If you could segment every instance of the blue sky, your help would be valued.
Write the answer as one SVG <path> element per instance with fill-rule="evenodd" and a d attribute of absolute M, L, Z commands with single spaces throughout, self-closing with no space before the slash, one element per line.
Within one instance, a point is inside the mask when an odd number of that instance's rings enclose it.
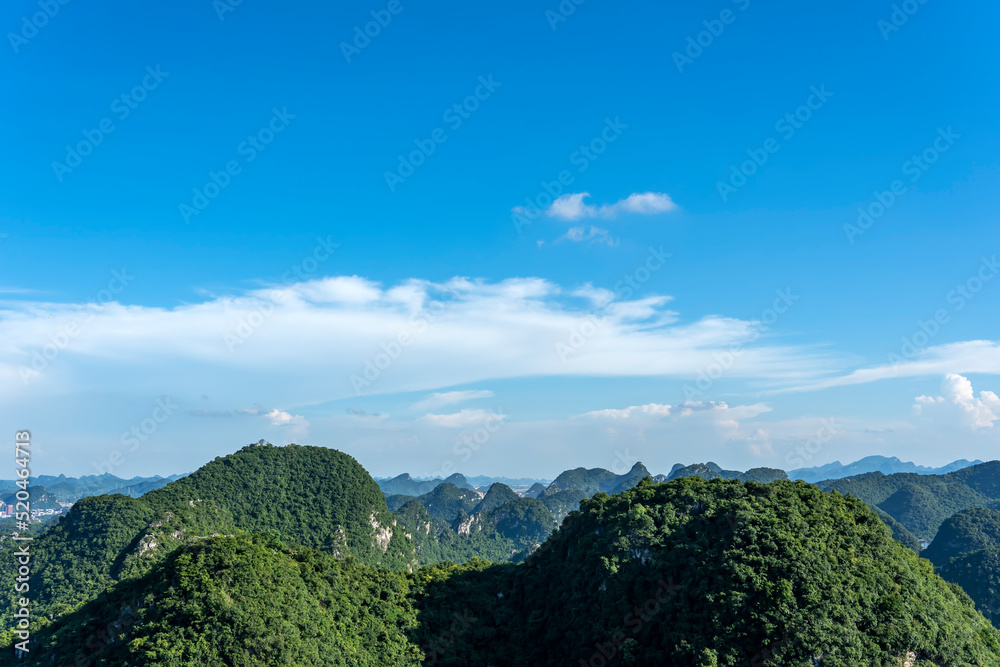
<path fill-rule="evenodd" d="M 0 163 L 1 414 L 11 430 L 31 428 L 38 443 L 37 473 L 183 473 L 258 438 L 335 446 L 355 456 L 375 475 L 446 472 L 552 476 L 568 466 L 610 467 L 641 459 L 654 471 L 709 458 L 729 467 L 814 465 L 881 453 L 932 465 L 958 458 L 991 458 L 1000 439 L 998 300 L 992 259 L 1000 248 L 996 206 L 1000 182 L 994 4 L 848 2 L 813 6 L 746 0 L 704 3 L 513 2 L 489 7 L 420 2 L 231 4 L 183 1 L 165 7 L 17 1 L 3 11 L 4 158 Z M 412 338 L 369 385 L 352 380 L 402 333 Z M 874 214 L 858 227 L 859 207 Z"/>

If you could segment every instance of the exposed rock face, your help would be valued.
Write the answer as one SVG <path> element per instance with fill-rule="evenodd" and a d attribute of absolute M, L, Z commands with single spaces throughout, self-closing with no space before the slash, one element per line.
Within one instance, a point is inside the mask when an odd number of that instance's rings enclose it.
<path fill-rule="evenodd" d="M 376 517 L 375 511 L 370 516 L 370 523 L 374 531 L 374 543 L 383 553 L 387 552 L 391 540 L 393 535 L 393 526 L 397 525 L 395 521 L 392 522 L 392 526 L 381 526 Z"/>

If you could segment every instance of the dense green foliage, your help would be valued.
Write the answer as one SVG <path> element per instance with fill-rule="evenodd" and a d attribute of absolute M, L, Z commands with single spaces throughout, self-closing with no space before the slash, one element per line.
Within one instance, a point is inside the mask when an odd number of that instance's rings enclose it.
<path fill-rule="evenodd" d="M 375 482 L 353 458 L 326 448 L 253 446 L 212 462 L 193 474 L 138 499 L 120 495 L 86 497 L 76 503 L 70 512 L 32 542 L 31 588 L 34 617 L 44 624 L 46 618 L 66 613 L 117 582 L 142 576 L 183 545 L 208 536 L 272 531 L 290 543 L 314 547 L 336 556 L 351 556 L 364 563 L 403 570 L 417 564 L 412 543 L 396 525 Z M 13 559 L 5 558 L 0 565 L 0 611 L 8 628 L 15 600 Z"/>
<path fill-rule="evenodd" d="M 937 565 L 945 564 L 949 559 L 967 555 L 983 549 L 1000 548 L 1000 511 L 986 508 L 972 508 L 956 513 L 942 524 L 933 542 L 926 550 L 923 555 Z"/>
<path fill-rule="evenodd" d="M 887 476 L 878 472 L 843 479 L 820 482 L 817 486 L 824 490 L 835 490 L 855 496 L 872 506 L 883 510 L 899 522 L 918 538 L 933 540 L 942 523 L 957 512 L 972 507 L 1000 507 L 1000 461 L 994 461 L 939 475 L 924 475 L 913 473 L 900 473 Z"/>
<path fill-rule="evenodd" d="M 460 488 L 451 483 L 443 483 L 435 487 L 432 491 L 417 498 L 420 503 L 426 507 L 432 517 L 448 522 L 452 521 L 462 512 L 470 513 L 482 499 L 478 491 Z"/>
<path fill-rule="evenodd" d="M 936 568 L 937 573 L 946 580 L 957 585 L 968 594 L 982 614 L 995 625 L 1000 626 L 1000 548 L 991 548 L 975 551 L 966 555 L 950 559 Z"/>
<path fill-rule="evenodd" d="M 121 495 L 86 498 L 32 543 L 33 650 L 24 665 L 239 665 L 488 665 L 518 667 L 557 665 L 675 665 L 681 667 L 885 667 L 916 655 L 918 665 L 1000 667 L 1000 635 L 976 609 L 967 595 L 935 574 L 931 563 L 900 544 L 916 540 L 901 523 L 860 501 L 798 482 L 762 483 L 688 477 L 656 485 L 648 478 L 616 496 L 599 491 L 581 502 L 585 489 L 549 487 L 540 499 L 520 497 L 501 483 L 484 495 L 446 483 L 401 504 L 393 518 L 376 483 L 352 459 L 330 449 L 248 447 L 139 500 Z M 951 518 L 940 530 L 941 573 L 970 590 L 981 608 L 995 618 L 1000 581 L 1000 511 L 968 511 Z M 1 540 L 4 624 L 0 664 L 13 664 L 11 543 Z M 578 498 L 559 529 L 547 501 Z M 990 480 L 970 476 L 964 487 L 986 497 Z M 626 479 L 596 474 L 600 484 L 618 486 Z M 562 479 L 593 483 L 586 470 Z M 415 562 L 431 565 L 410 573 Z"/>
<path fill-rule="evenodd" d="M 575 469 L 564 471 L 552 482 L 543 495 L 551 495 L 567 489 L 577 489 L 585 493 L 587 497 L 601 491 L 608 491 L 618 485 L 622 477 L 608 470 L 599 468 L 587 469 L 581 467 Z"/>
<path fill-rule="evenodd" d="M 472 513 L 479 513 L 497 508 L 505 503 L 518 500 L 519 496 L 511 489 L 507 485 L 500 483 L 493 483 L 483 498 L 473 509 Z"/>
<path fill-rule="evenodd" d="M 700 477 L 704 479 L 732 479 L 742 481 L 753 481 L 763 483 L 789 479 L 787 475 L 783 470 L 771 468 L 754 468 L 744 472 L 723 469 L 712 461 L 704 464 L 695 464 L 688 466 L 675 466 L 668 477 L 669 480 L 678 479 L 684 477 Z"/>
<path fill-rule="evenodd" d="M 537 499 L 543 503 L 551 512 L 557 521 L 562 521 L 570 512 L 578 510 L 581 502 L 590 495 L 581 489 L 574 488 L 552 493 L 543 493 Z"/>
<path fill-rule="evenodd" d="M 413 630 L 417 620 L 408 596 L 409 586 L 407 576 L 346 561 L 308 549 L 290 549 L 272 537 L 222 537 L 197 541 L 174 552 L 168 560 L 142 577 L 119 584 L 74 613 L 68 614 L 39 634 L 26 665 L 81 664 L 173 667 L 211 665 L 269 666 L 274 665 L 332 666 L 343 665 L 376 667 L 419 664 L 419 652 L 404 633 Z"/>
<path fill-rule="evenodd" d="M 876 507 L 874 509 L 879 518 L 891 529 L 893 538 L 908 548 L 918 553 L 922 552 L 919 540 L 904 526 L 884 511 Z"/>
<path fill-rule="evenodd" d="M 996 625 L 1000 620 L 1000 511 L 983 508 L 974 508 L 958 512 L 942 524 L 935 539 L 923 554 L 935 564 L 936 571 L 945 579 L 958 585 L 969 594 L 980 611 Z"/>
<path fill-rule="evenodd" d="M 397 523 L 406 530 L 414 545 L 419 564 L 433 564 L 445 561 L 460 563 L 476 558 L 498 561 L 521 560 L 544 542 L 556 526 L 556 520 L 544 504 L 535 499 L 519 497 L 506 486 L 498 483 L 493 485 L 484 498 L 468 513 L 461 508 L 452 522 L 431 514 L 419 498 L 406 503 L 396 513 Z"/>
<path fill-rule="evenodd" d="M 393 538 L 392 520 L 379 487 L 355 459 L 338 451 L 326 448 L 290 445 L 286 447 L 261 446 L 244 448 L 235 454 L 217 459 L 188 476 L 147 494 L 142 499 L 155 509 L 166 510 L 195 499 L 211 500 L 231 513 L 236 527 L 251 532 L 275 530 L 301 544 L 333 553 L 339 552 L 352 555 L 363 562 L 403 564 L 409 544 L 391 544 L 388 553 L 372 538 L 381 530 L 389 530 Z"/>
<path fill-rule="evenodd" d="M 968 598 L 933 574 L 930 564 L 891 539 L 890 531 L 865 504 L 800 483 L 778 482 L 768 485 L 688 478 L 660 485 L 645 484 L 614 497 L 598 494 L 567 519 L 558 533 L 521 565 L 444 567 L 420 572 L 418 642 L 429 647 L 435 638 L 453 636 L 454 612 L 477 620 L 453 642 L 438 642 L 438 665 L 633 665 L 804 667 L 892 666 L 911 650 L 921 661 L 942 666 L 1000 665 L 1000 635 L 974 610 Z"/>

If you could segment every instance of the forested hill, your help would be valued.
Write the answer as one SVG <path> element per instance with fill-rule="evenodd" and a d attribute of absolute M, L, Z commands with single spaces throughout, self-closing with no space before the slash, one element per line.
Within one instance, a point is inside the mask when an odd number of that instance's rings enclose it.
<path fill-rule="evenodd" d="M 777 482 L 771 484 L 691 478 L 653 485 L 647 481 L 615 497 L 599 493 L 568 517 L 558 532 L 521 566 L 437 566 L 424 576 L 417 604 L 420 610 L 419 643 L 436 647 L 435 665 L 669 665 L 673 666 L 850 667 L 912 664 L 941 666 L 1000 665 L 1000 635 L 973 607 L 968 597 L 933 574 L 931 564 L 893 540 L 887 527 L 861 501 L 823 492 L 805 483 Z M 456 611 L 476 621 L 469 627 L 452 627 Z"/>
<path fill-rule="evenodd" d="M 974 609 L 968 597 L 933 574 L 930 564 L 894 541 L 885 525 L 860 501 L 795 482 L 760 483 L 689 478 L 658 484 L 647 481 L 618 495 L 596 494 L 568 517 L 558 532 L 522 564 L 436 565 L 412 573 L 375 567 L 285 543 L 276 534 L 224 536 L 186 542 L 147 571 L 114 584 L 35 634 L 35 649 L 21 665 L 126 665 L 130 667 L 216 665 L 411 666 L 422 665 L 521 667 L 581 665 L 668 665 L 679 667 L 877 667 L 902 664 L 953 667 L 1000 665 L 1000 634 Z M 0 654 L 12 665 L 12 650 Z"/>
<path fill-rule="evenodd" d="M 120 495 L 94 496 L 78 501 L 67 515 L 32 543 L 32 605 L 36 620 L 68 611 L 116 582 L 140 576 L 164 561 L 175 549 L 210 536 L 265 532 L 282 536 L 288 543 L 312 547 L 338 557 L 350 556 L 363 563 L 405 569 L 417 564 L 412 542 L 396 524 L 375 481 L 352 457 L 329 448 L 292 446 L 248 446 L 231 455 L 215 459 L 191 475 L 137 499 Z M 0 597 L 5 627 L 9 627 L 14 591 L 14 563 L 9 539 L 0 554 Z"/>
<path fill-rule="evenodd" d="M 933 540 L 942 523 L 957 512 L 971 507 L 1000 508 L 1000 461 L 992 461 L 941 475 L 927 475 L 912 473 L 899 473 L 887 475 L 877 472 L 841 479 L 821 482 L 816 485 L 823 490 L 833 490 L 852 495 L 885 512 L 920 539 Z"/>

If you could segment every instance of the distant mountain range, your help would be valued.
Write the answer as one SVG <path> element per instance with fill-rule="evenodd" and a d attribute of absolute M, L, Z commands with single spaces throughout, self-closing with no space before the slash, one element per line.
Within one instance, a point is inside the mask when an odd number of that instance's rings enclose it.
<path fill-rule="evenodd" d="M 375 478 L 385 495 L 421 496 L 443 483 L 451 483 L 460 488 L 485 490 L 495 483 L 502 483 L 527 497 L 538 498 L 545 492 L 551 496 L 556 492 L 576 489 L 586 492 L 588 498 L 598 491 L 616 493 L 635 486 L 643 476 L 650 476 L 655 483 L 694 476 L 710 479 L 721 478 L 765 483 L 782 479 L 800 480 L 815 484 L 822 481 L 840 479 L 878 471 L 884 474 L 911 473 L 926 475 L 944 474 L 983 463 L 980 459 L 973 461 L 961 459 L 938 468 L 922 466 L 893 457 L 870 456 L 845 465 L 838 461 L 820 466 L 785 471 L 774 468 L 754 468 L 745 472 L 724 469 L 716 463 L 675 464 L 668 474 L 653 474 L 639 462 L 627 473 L 621 475 L 602 468 L 588 469 L 580 468 L 564 471 L 554 480 L 481 476 L 467 477 L 458 472 L 445 479 L 414 478 L 405 473 L 393 478 Z"/>
<path fill-rule="evenodd" d="M 134 497 L 138 497 L 148 492 L 162 487 L 169 483 L 185 476 L 181 475 L 142 477 L 134 477 L 130 479 L 123 479 L 107 473 L 100 475 L 89 475 L 78 478 L 64 476 L 41 475 L 29 478 L 30 485 L 44 487 L 46 492 L 54 496 L 57 501 L 74 502 L 84 497 L 115 493 Z M 0 497 L 15 493 L 18 489 L 14 480 L 0 480 Z"/>
<path fill-rule="evenodd" d="M 415 478 L 406 473 L 390 478 L 373 478 L 387 494 L 421 495 L 428 492 L 438 485 L 444 483 L 451 483 L 461 488 L 488 488 L 494 484 L 500 483 L 513 488 L 529 488 L 536 484 L 548 485 L 552 480 L 532 478 L 515 478 L 486 476 L 482 475 L 467 477 L 459 473 L 454 473 L 445 479 L 437 478 Z"/>
<path fill-rule="evenodd" d="M 920 466 L 910 462 L 904 462 L 895 457 L 869 456 L 850 464 L 844 465 L 837 461 L 825 465 L 788 471 L 788 475 L 791 479 L 815 483 L 826 480 L 839 479 L 874 472 L 880 472 L 887 475 L 897 473 L 912 473 L 925 475 L 944 474 L 983 463 L 981 460 L 969 461 L 962 458 L 939 468 Z"/>

